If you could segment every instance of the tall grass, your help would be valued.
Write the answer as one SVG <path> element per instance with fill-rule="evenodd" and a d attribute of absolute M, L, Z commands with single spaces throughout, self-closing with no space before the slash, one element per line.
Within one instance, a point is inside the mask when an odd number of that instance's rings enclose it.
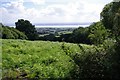
<path fill-rule="evenodd" d="M 2 56 L 2 66 L 3 66 L 2 70 L 3 74 L 2 77 L 5 78 L 24 78 L 32 78 L 30 79 L 39 78 L 64 78 L 69 76 L 70 75 L 70 71 L 73 69 L 75 64 L 74 63 L 70 57 L 66 55 L 64 51 L 61 48 L 61 44 L 63 44 L 58 42 L 40 41 L 35 41 L 17 40 L 12 40 L 8 39 L 10 40 L 3 40 L 2 43 L 2 51 L 3 49 Z M 78 46 L 74 44 L 65 43 L 68 45 L 66 46 L 70 46 L 72 52 L 78 52 L 79 50 Z"/>
<path fill-rule="evenodd" d="M 33 79 L 33 80 L 56 79 L 79 79 L 84 80 L 88 78 L 98 78 L 96 79 L 106 78 L 111 79 L 115 77 L 111 75 L 115 75 L 111 72 L 114 72 L 113 64 L 115 64 L 114 57 L 113 58 L 115 52 L 114 47 L 114 43 L 110 43 L 113 41 L 105 41 L 105 43 L 101 45 L 97 46 L 92 45 L 78 44 L 69 43 L 61 42 L 39 41 L 35 41 L 19 40 L 15 40 L 9 39 L 5 40 L 6 39 L 2 40 L 2 63 L 0 63 L 1 66 L 2 64 L 2 76 L 3 80 L 9 80 L 24 79 L 28 80 Z"/>

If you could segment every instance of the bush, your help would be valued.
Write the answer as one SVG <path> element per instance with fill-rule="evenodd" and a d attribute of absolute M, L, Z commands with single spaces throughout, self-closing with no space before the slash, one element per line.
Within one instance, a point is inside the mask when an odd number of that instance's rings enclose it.
<path fill-rule="evenodd" d="M 86 79 L 118 79 L 118 75 L 119 75 L 116 68 L 115 69 L 116 64 L 116 60 L 117 60 L 119 59 L 114 56 L 116 56 L 115 51 L 115 43 L 113 43 L 113 40 L 107 40 L 100 46 L 89 46 L 89 47 L 81 45 L 78 45 L 80 49 L 80 52 L 76 53 L 73 53 L 69 47 L 68 48 L 64 42 L 61 47 L 62 47 L 63 51 L 67 54 L 66 55 L 70 56 L 73 61 L 76 65 L 75 65 L 73 70 L 71 72 L 71 77 L 75 79 L 85 80 Z"/>
<path fill-rule="evenodd" d="M 23 33 L 14 28 L 7 26 L 3 26 L 2 24 L 2 30 L 1 31 L 3 40 L 4 39 L 27 39 L 27 36 Z"/>

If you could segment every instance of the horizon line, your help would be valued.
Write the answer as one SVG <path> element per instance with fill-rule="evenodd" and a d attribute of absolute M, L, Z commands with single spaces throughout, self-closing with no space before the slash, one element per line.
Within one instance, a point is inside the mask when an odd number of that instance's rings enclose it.
<path fill-rule="evenodd" d="M 48 26 L 51 25 L 49 26 L 62 25 L 89 25 L 95 22 L 84 22 L 82 23 L 34 23 L 31 25 L 40 26 Z M 15 26 L 15 24 L 7 23 L 3 25 L 11 26 Z"/>
<path fill-rule="evenodd" d="M 58 25 L 88 25 L 94 22 L 88 22 L 84 23 L 35 23 L 33 24 L 37 26 L 38 25 L 42 26 L 53 25 L 51 26 Z"/>

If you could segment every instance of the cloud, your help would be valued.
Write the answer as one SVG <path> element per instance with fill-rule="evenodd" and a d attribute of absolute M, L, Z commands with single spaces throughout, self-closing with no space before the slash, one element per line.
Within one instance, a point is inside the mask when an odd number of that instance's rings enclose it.
<path fill-rule="evenodd" d="M 8 2 L 21 2 L 30 1 L 28 0 L 2 0 L 0 1 L 1 3 Z"/>
<path fill-rule="evenodd" d="M 2 23 L 13 23 L 16 19 L 20 17 L 23 18 L 24 18 L 24 15 L 23 15 L 25 11 L 25 7 L 23 5 L 23 0 L 20 0 L 16 1 L 6 2 L 2 4 L 2 7 L 0 7 L 0 13 L 2 16 Z M 19 3 L 19 1 L 20 1 L 20 2 Z"/>
<path fill-rule="evenodd" d="M 61 22 L 59 23 L 68 22 L 94 22 L 99 20 L 100 16 L 99 16 L 101 11 L 104 6 L 101 2 L 100 4 L 98 3 L 90 3 L 84 0 L 85 1 L 83 1 L 77 0 L 79 1 L 73 0 L 69 0 L 68 3 L 63 4 L 63 0 L 61 5 L 61 3 L 57 4 L 53 3 L 54 4 L 48 4 L 50 3 L 44 0 L 31 0 L 32 4 L 33 3 L 38 5 L 36 6 L 41 8 L 37 8 L 33 6 L 34 7 L 28 7 L 24 4 L 27 3 L 27 0 L 15 0 L 13 1 L 11 0 L 11 2 L 7 2 L 2 4 L 2 7 L 0 7 L 0 14 L 2 14 L 2 21 L 5 23 L 13 23 L 19 19 L 21 19 L 21 18 L 30 20 L 33 23 L 56 23 Z"/>
<path fill-rule="evenodd" d="M 29 0 L 32 2 L 37 5 L 44 4 L 45 2 L 45 0 Z"/>
<path fill-rule="evenodd" d="M 64 21 L 62 22 L 91 22 L 98 21 L 99 19 L 99 15 L 102 9 L 100 5 L 98 6 L 94 4 L 91 4 L 90 6 L 90 4 L 86 2 L 74 1 L 75 2 L 71 2 L 65 5 L 61 4 L 58 5 L 58 4 L 51 5 L 46 8 L 42 9 L 41 14 L 43 14 L 47 16 L 47 17 L 53 19 L 51 20 L 56 22 L 56 20 L 60 21 L 60 22 Z"/>
<path fill-rule="evenodd" d="M 19 2 L 12 2 L 10 6 L 9 5 L 8 10 L 14 13 L 21 13 L 25 11 L 24 7 L 25 8 L 23 5 L 23 3 Z"/>

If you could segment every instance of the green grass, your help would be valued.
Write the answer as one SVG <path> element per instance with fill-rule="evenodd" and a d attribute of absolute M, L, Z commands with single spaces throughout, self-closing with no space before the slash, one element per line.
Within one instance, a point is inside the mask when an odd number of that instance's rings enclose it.
<path fill-rule="evenodd" d="M 2 77 L 5 78 L 12 78 L 10 79 L 23 78 L 39 79 L 48 78 L 66 78 L 70 76 L 70 72 L 73 70 L 75 65 L 76 65 L 73 60 L 72 60 L 70 56 L 66 55 L 66 54 L 62 48 L 61 47 L 63 43 L 64 42 L 58 42 L 40 41 L 35 41 L 17 40 L 6 39 L 2 40 Z M 71 54 L 72 53 L 74 56 L 74 53 L 79 53 L 81 51 L 77 44 L 68 43 L 64 43 L 66 48 L 69 48 Z M 81 45 L 88 48 L 91 46 L 87 45 Z"/>
<path fill-rule="evenodd" d="M 61 44 L 63 44 L 58 42 L 40 41 L 35 41 L 17 40 L 2 40 L 2 60 L 3 74 L 3 78 L 9 77 L 10 78 L 23 77 L 20 75 L 24 74 L 28 74 L 24 77 L 33 78 L 37 77 L 42 78 L 63 78 L 69 76 L 69 72 L 73 69 L 74 65 L 75 64 L 71 61 L 70 63 L 71 58 L 65 54 L 65 53 L 61 48 Z M 77 45 L 72 44 L 70 45 L 75 45 L 73 46 L 77 47 Z M 74 49 L 72 49 L 76 51 L 78 50 Z"/>

